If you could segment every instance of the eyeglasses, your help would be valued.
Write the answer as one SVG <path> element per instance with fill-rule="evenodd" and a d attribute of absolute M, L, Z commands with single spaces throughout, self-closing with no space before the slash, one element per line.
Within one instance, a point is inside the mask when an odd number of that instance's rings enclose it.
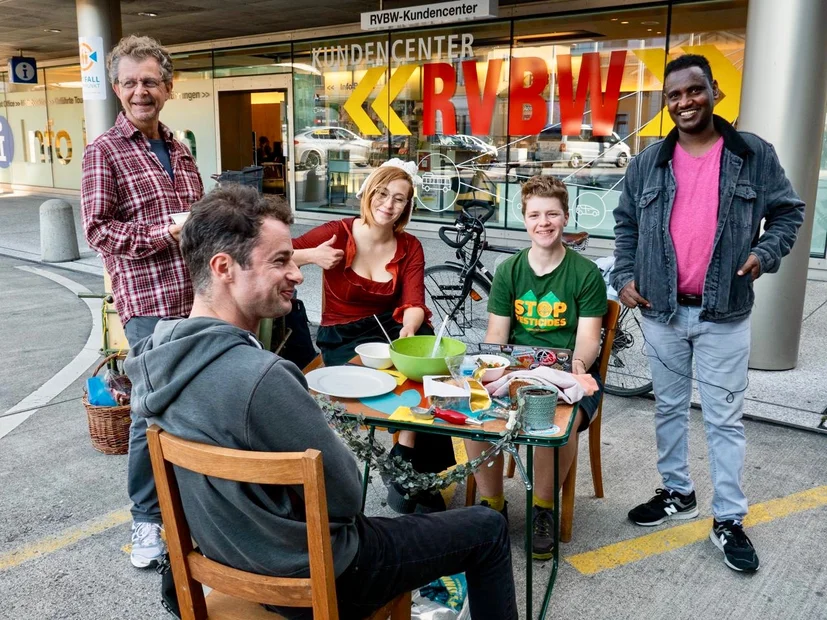
<path fill-rule="evenodd" d="M 124 89 L 129 90 L 134 90 L 137 86 L 139 82 L 145 90 L 153 90 L 158 88 L 162 82 L 158 80 L 152 79 L 143 79 L 139 80 L 126 80 L 122 82 L 120 81 L 118 82 Z"/>
<path fill-rule="evenodd" d="M 388 199 L 392 197 L 387 188 L 378 188 L 374 194 L 374 198 L 379 201 L 380 204 L 385 203 Z M 392 205 L 395 208 L 404 208 L 408 203 L 408 199 L 398 195 L 393 196 Z"/>

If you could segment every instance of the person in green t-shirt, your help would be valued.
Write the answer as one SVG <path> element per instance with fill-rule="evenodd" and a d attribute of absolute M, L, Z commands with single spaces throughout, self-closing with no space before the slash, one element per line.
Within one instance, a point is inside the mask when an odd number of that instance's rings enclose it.
<path fill-rule="evenodd" d="M 488 303 L 489 319 L 485 343 L 516 344 L 572 349 L 572 373 L 591 374 L 599 381 L 596 364 L 600 349 L 602 317 L 607 312 L 607 294 L 604 280 L 595 264 L 564 246 L 562 235 L 568 220 L 568 194 L 565 184 L 553 177 L 534 176 L 522 186 L 522 211 L 531 246 L 505 261 L 496 271 Z M 537 448 L 535 452 L 533 558 L 546 560 L 552 556 L 555 531 L 551 509 L 554 501 L 554 450 Z M 596 413 L 600 397 L 599 392 L 580 401 L 573 426 L 577 431 L 568 443 L 559 450 L 560 481 L 565 481 L 577 451 L 578 433 L 586 429 Z M 500 511 L 506 509 L 503 488 L 503 458 L 501 454 L 491 467 L 483 467 L 475 475 L 483 504 Z M 469 459 L 475 458 L 487 447 L 486 443 L 465 441 Z"/>

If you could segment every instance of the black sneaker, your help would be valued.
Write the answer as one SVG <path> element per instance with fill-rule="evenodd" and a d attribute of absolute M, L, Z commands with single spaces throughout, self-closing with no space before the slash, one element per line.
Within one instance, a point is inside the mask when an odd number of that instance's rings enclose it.
<path fill-rule="evenodd" d="M 709 536 L 712 541 L 724 554 L 724 562 L 731 569 L 742 572 L 756 572 L 759 568 L 759 560 L 753 545 L 745 533 L 741 524 L 733 519 L 720 522 L 714 520 L 712 529 Z"/>
<path fill-rule="evenodd" d="M 533 509 L 533 527 L 532 558 L 538 560 L 547 560 L 552 558 L 555 542 L 555 529 L 554 525 L 553 510 L 534 506 Z"/>
<path fill-rule="evenodd" d="M 647 502 L 636 507 L 629 511 L 628 516 L 631 521 L 640 526 L 654 526 L 659 525 L 668 520 L 686 520 L 698 517 L 699 513 L 694 490 L 686 495 L 667 489 L 658 488 L 655 495 Z"/>
<path fill-rule="evenodd" d="M 503 508 L 500 512 L 508 522 L 509 519 L 508 514 L 508 503 L 507 499 L 504 503 Z M 485 500 L 480 500 L 480 506 L 491 508 L 490 504 Z"/>

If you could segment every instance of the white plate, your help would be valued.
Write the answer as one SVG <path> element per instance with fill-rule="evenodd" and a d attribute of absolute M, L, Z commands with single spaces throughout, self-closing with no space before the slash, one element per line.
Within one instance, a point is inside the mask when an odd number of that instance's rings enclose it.
<path fill-rule="evenodd" d="M 355 366 L 322 367 L 309 372 L 306 376 L 309 388 L 319 393 L 340 398 L 364 398 L 382 395 L 392 391 L 397 387 L 396 380 L 388 374 L 372 369 Z"/>

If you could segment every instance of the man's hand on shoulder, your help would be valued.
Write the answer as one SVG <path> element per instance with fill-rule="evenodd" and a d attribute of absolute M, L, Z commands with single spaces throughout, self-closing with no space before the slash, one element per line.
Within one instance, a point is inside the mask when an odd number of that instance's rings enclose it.
<path fill-rule="evenodd" d="M 176 242 L 180 242 L 180 233 L 182 226 L 177 224 L 170 224 L 167 229 L 170 235 L 174 238 Z"/>
<path fill-rule="evenodd" d="M 638 293 L 634 279 L 625 285 L 619 294 L 620 301 L 626 306 L 630 308 L 634 308 L 638 306 L 651 307 L 650 303 Z"/>
<path fill-rule="evenodd" d="M 737 272 L 737 276 L 743 276 L 750 274 L 753 281 L 759 278 L 761 274 L 761 266 L 756 254 L 750 254 L 747 260 L 740 268 Z"/>

